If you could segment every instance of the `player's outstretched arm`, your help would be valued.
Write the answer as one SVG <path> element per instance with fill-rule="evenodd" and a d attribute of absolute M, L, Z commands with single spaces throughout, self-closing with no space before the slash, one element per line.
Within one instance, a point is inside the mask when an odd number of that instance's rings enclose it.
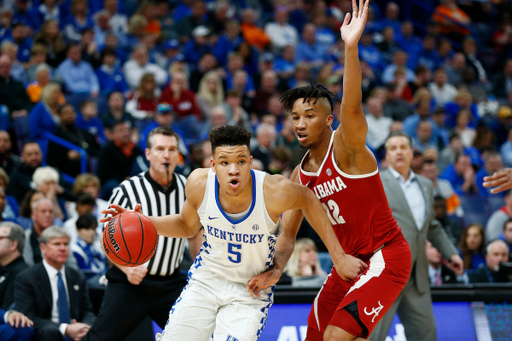
<path fill-rule="evenodd" d="M 189 176 L 185 189 L 186 199 L 180 214 L 169 215 L 161 217 L 147 217 L 153 222 L 158 234 L 169 237 L 178 238 L 192 238 L 196 236 L 202 225 L 201 225 L 197 210 L 203 198 L 206 184 L 207 169 L 198 169 Z M 101 223 L 106 223 L 115 216 L 129 210 L 115 204 L 111 204 L 109 209 L 103 211 L 104 214 L 111 215 L 100 220 Z M 141 213 L 141 204 L 136 204 L 134 211 Z"/>
<path fill-rule="evenodd" d="M 495 187 L 491 189 L 491 193 L 495 194 L 506 190 L 512 188 L 512 168 L 507 168 L 497 172 L 492 175 L 484 177 L 483 186 L 487 188 Z"/>
<path fill-rule="evenodd" d="M 361 89 L 362 79 L 361 71 L 358 53 L 358 44 L 365 26 L 368 14 L 369 0 L 364 1 L 360 0 L 358 8 L 355 0 L 352 0 L 353 12 L 347 14 L 340 30 L 342 39 L 345 43 L 345 64 L 343 80 L 343 95 L 340 113 L 341 117 L 340 121 L 341 123 L 336 132 L 335 141 L 335 147 L 342 148 L 351 152 L 360 150 L 366 152 L 366 137 L 368 129 L 367 122 L 362 107 L 362 93 Z"/>
<path fill-rule="evenodd" d="M 312 190 L 302 185 L 295 183 L 281 176 L 269 176 L 269 182 L 273 182 L 271 186 L 274 190 L 269 201 L 272 208 L 281 212 L 289 210 L 294 210 L 301 209 L 305 217 L 321 238 L 328 249 L 336 269 L 342 279 L 346 280 L 355 278 L 368 266 L 359 259 L 345 254 L 333 229 L 326 212 Z"/>

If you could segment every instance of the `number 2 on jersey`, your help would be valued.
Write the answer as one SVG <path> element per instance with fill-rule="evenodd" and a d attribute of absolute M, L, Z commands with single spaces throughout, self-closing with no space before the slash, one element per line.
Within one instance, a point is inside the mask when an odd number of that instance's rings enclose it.
<path fill-rule="evenodd" d="M 339 208 L 337 204 L 334 200 L 330 200 L 326 203 L 328 204 L 322 203 L 322 204 L 327 214 L 330 221 L 332 225 L 338 224 L 342 224 L 346 223 L 343 217 L 339 214 L 340 212 Z"/>
<path fill-rule="evenodd" d="M 242 246 L 243 245 L 239 244 L 228 243 L 228 253 L 230 254 L 228 257 L 229 260 L 234 263 L 240 263 L 241 261 L 241 252 L 235 250 L 241 250 Z"/>

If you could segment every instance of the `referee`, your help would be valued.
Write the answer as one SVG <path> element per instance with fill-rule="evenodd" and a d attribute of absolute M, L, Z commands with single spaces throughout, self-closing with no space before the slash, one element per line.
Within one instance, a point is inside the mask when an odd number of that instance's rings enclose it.
<path fill-rule="evenodd" d="M 98 318 L 83 340 L 90 341 L 122 341 L 148 316 L 156 322 L 160 327 L 164 328 L 169 316 L 169 311 L 186 283 L 186 276 L 179 272 L 185 249 L 185 239 L 160 236 L 155 254 L 148 263 L 134 268 L 114 266 L 107 271 L 108 284 Z M 113 192 L 108 204 L 117 204 L 132 210 L 136 204 L 141 204 L 143 213 L 149 216 L 161 216 L 180 213 L 185 200 L 185 177 L 174 172 L 179 156 L 177 135 L 171 128 L 159 127 L 152 130 L 147 137 L 146 157 L 150 164 L 149 170 L 123 181 Z M 188 241 L 192 260 L 198 254 L 201 243 L 202 232 Z"/>

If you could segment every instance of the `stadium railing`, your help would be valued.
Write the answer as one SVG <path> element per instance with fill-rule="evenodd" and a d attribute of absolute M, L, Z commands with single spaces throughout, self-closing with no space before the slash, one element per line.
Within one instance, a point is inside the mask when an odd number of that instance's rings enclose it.
<path fill-rule="evenodd" d="M 41 146 L 43 154 L 43 164 L 46 165 L 46 158 L 48 154 L 48 145 L 49 141 L 58 144 L 67 149 L 76 151 L 80 154 L 81 158 L 80 163 L 80 173 L 87 173 L 87 155 L 86 150 L 82 148 L 75 145 L 65 140 L 50 133 L 46 132 L 43 134 L 43 138 L 41 142 Z M 61 173 L 62 177 L 67 181 L 73 184 L 75 181 L 74 177 L 63 173 Z"/>

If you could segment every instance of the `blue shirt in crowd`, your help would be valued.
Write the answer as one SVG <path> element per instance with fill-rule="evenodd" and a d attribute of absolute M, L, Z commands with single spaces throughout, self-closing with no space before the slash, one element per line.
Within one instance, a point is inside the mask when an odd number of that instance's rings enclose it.
<path fill-rule="evenodd" d="M 96 74 L 91 66 L 88 62 L 82 61 L 76 64 L 68 58 L 67 58 L 58 66 L 57 71 L 64 80 L 67 90 L 73 94 L 89 94 L 94 91 L 99 91 L 99 83 Z"/>

